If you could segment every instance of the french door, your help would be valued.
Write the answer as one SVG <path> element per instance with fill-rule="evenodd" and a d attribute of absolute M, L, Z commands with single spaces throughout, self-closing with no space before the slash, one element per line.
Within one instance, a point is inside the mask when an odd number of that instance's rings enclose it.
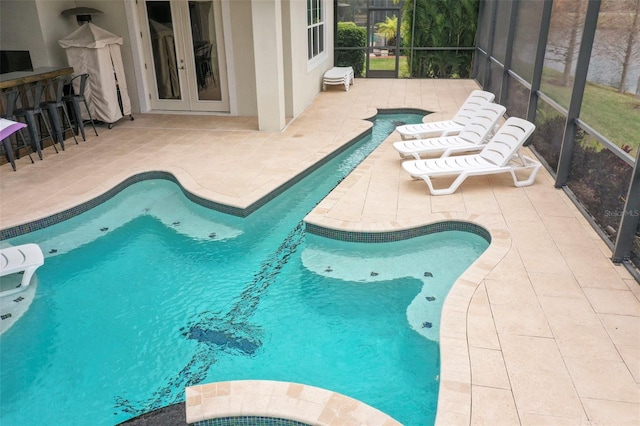
<path fill-rule="evenodd" d="M 138 3 L 143 42 L 145 53 L 145 67 L 149 84 L 149 95 L 151 107 L 156 110 L 181 111 L 204 111 L 225 112 L 229 111 L 229 101 L 220 0 L 145 0 Z"/>

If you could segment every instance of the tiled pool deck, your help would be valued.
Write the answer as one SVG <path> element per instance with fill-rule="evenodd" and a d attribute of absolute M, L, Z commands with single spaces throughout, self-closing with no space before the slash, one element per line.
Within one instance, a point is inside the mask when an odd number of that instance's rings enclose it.
<path fill-rule="evenodd" d="M 454 285 L 444 305 L 441 334 L 442 370 L 437 424 L 535 425 L 640 424 L 640 286 L 623 267 L 610 263 L 611 252 L 562 191 L 554 189 L 552 177 L 543 169 L 533 186 L 515 189 L 509 175 L 470 177 L 454 195 L 431 197 L 424 182 L 411 180 L 400 168 L 400 159 L 390 144 L 400 138 L 394 133 L 306 217 L 308 223 L 332 229 L 373 232 L 407 229 L 445 220 L 468 221 L 486 228 L 493 238 L 490 247 Z M 67 151 L 56 154 L 48 147 L 44 161 L 19 159 L 17 173 L 7 163 L 0 167 L 0 230 L 66 210 L 103 193 L 135 174 L 151 171 L 165 171 L 174 175 L 185 188 L 203 198 L 243 209 L 368 128 L 377 108 L 420 108 L 433 111 L 428 120 L 449 118 L 477 84 L 467 80 L 358 80 L 347 93 L 336 86 L 321 94 L 283 133 L 257 132 L 257 119 L 190 115 L 136 115 L 135 121 L 122 120 L 111 129 L 99 128 L 99 138 L 89 132 L 87 142 L 67 141 Z M 364 408 L 350 405 L 324 424 L 384 424 L 387 417 L 366 417 Z M 303 401 L 318 397 L 327 403 L 326 394 L 294 388 Z M 196 398 L 187 401 L 187 409 L 206 411 Z M 238 404 L 237 415 L 246 415 L 246 411 Z"/>

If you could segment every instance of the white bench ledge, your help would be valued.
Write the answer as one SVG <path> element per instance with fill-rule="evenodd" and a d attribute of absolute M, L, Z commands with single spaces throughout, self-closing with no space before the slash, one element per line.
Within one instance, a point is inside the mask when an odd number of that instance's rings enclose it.
<path fill-rule="evenodd" d="M 31 279 L 37 268 L 44 264 L 44 257 L 40 247 L 36 244 L 26 244 L 24 245 L 16 246 L 0 249 L 0 276 L 4 276 L 20 272 L 24 272 L 20 285 L 16 288 L 10 290 L 0 291 L 0 297 L 9 296 L 23 291 L 29 286 Z"/>

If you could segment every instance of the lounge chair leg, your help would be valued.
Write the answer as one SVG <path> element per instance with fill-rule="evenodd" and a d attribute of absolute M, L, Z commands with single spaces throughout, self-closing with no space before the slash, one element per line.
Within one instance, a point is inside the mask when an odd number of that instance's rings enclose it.
<path fill-rule="evenodd" d="M 429 188 L 431 195 L 448 195 L 454 193 L 458 188 L 466 179 L 468 175 L 467 173 L 463 173 L 456 177 L 456 179 L 449 186 L 445 188 L 435 189 L 431 180 L 430 176 L 424 176 L 422 177 L 425 182 Z"/>
<path fill-rule="evenodd" d="M 541 164 L 525 167 L 518 169 L 519 170 L 532 169 L 529 177 L 525 180 L 518 180 L 514 169 L 510 170 L 514 183 L 515 187 L 520 187 L 529 186 L 533 184 L 540 168 Z"/>

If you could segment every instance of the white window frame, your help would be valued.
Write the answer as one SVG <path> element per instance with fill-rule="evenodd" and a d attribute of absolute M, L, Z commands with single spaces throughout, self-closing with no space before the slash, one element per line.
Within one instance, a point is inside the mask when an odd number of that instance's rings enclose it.
<path fill-rule="evenodd" d="M 312 69 L 324 59 L 327 57 L 327 50 L 326 41 L 327 37 L 326 30 L 326 7 L 325 0 L 307 0 L 307 5 L 305 18 L 307 22 L 307 58 L 308 69 Z"/>

